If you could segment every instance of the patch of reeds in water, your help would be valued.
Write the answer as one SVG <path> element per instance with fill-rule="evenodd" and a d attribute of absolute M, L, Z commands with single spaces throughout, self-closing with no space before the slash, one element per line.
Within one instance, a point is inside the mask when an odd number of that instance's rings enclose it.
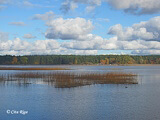
<path fill-rule="evenodd" d="M 8 80 L 13 80 L 18 79 L 16 80 L 21 80 L 28 81 L 26 80 L 33 79 L 39 79 L 46 83 L 53 85 L 57 88 L 68 88 L 82 86 L 96 84 L 138 84 L 137 77 L 137 75 L 136 74 L 128 73 L 119 73 L 113 72 L 101 74 L 99 73 L 91 73 L 79 74 L 63 72 L 45 73 L 36 73 L 27 72 L 23 73 L 17 73 L 13 75 L 9 75 L 8 78 Z M 28 82 L 24 82 L 26 83 Z"/>

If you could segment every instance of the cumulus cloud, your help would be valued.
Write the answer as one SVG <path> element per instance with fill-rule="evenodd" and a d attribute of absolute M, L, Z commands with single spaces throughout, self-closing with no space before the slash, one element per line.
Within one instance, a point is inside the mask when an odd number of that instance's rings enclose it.
<path fill-rule="evenodd" d="M 74 50 L 68 49 L 64 47 L 61 46 L 60 43 L 59 43 L 55 40 L 37 40 L 31 43 L 32 42 L 28 42 L 20 39 L 21 38 L 17 38 L 13 40 L 3 41 L 1 42 L 0 47 L 0 54 L 3 55 L 7 54 L 14 55 L 33 55 L 44 54 L 42 55 L 51 54 L 89 54 L 89 55 L 93 54 L 97 54 L 99 52 L 96 50 Z"/>
<path fill-rule="evenodd" d="M 94 55 L 98 54 L 98 50 L 76 50 L 75 53 L 77 55 Z"/>
<path fill-rule="evenodd" d="M 19 5 L 23 5 L 23 6 L 31 8 L 35 7 L 46 8 L 53 8 L 53 6 L 49 6 L 38 4 L 33 3 L 27 0 L 23 0 L 25 1 L 19 2 Z"/>
<path fill-rule="evenodd" d="M 111 21 L 107 18 L 96 18 L 97 21 L 102 22 L 108 22 Z"/>
<path fill-rule="evenodd" d="M 86 4 L 87 5 L 86 10 L 89 12 L 95 9 L 96 6 L 100 6 L 101 4 L 101 0 L 65 0 L 62 4 L 62 5 L 60 9 L 65 13 L 66 13 L 70 10 L 73 10 L 79 6 L 76 4 Z"/>
<path fill-rule="evenodd" d="M 37 37 L 35 36 L 34 36 L 31 34 L 24 34 L 23 38 L 29 39 L 33 39 Z"/>
<path fill-rule="evenodd" d="M 53 11 L 48 11 L 50 12 L 46 12 L 45 14 L 36 14 L 30 19 L 35 20 L 52 20 L 54 18 L 55 14 L 54 15 Z"/>
<path fill-rule="evenodd" d="M 70 40 L 70 39 L 81 40 L 81 39 L 83 36 L 87 36 L 93 29 L 93 26 L 91 21 L 89 20 L 87 20 L 83 18 L 74 18 L 74 19 L 72 18 L 68 19 L 58 18 L 54 20 L 52 20 L 47 22 L 46 24 L 49 28 L 47 30 L 45 34 L 46 38 L 51 39 L 55 39 Z"/>
<path fill-rule="evenodd" d="M 98 50 L 133 50 L 132 54 L 153 54 L 152 53 L 151 51 L 155 51 L 155 54 L 159 54 L 160 53 L 156 51 L 160 51 L 160 42 L 156 41 L 146 41 L 142 40 L 126 41 L 121 41 L 117 40 L 117 37 L 114 37 L 109 39 L 105 39 L 99 36 L 93 35 L 89 38 L 92 40 L 88 41 L 77 41 L 71 40 L 73 41 L 64 42 L 60 43 L 55 40 L 51 39 L 43 40 L 37 40 L 33 42 L 30 42 L 22 40 L 18 38 L 17 38 L 13 40 L 1 41 L 0 46 L 0 54 L 4 54 L 21 55 L 26 55 L 45 54 L 89 54 L 89 55 L 98 54 Z M 145 53 L 145 51 L 149 51 L 151 52 L 147 52 Z"/>
<path fill-rule="evenodd" d="M 61 7 L 60 10 L 64 13 L 66 14 L 69 10 L 73 10 L 77 8 L 78 7 L 77 4 L 71 1 L 67 1 L 69 0 L 63 2 Z"/>
<path fill-rule="evenodd" d="M 6 51 L 15 50 L 16 51 L 23 50 L 27 49 L 28 45 L 29 45 L 28 42 L 22 41 L 18 38 L 16 38 L 16 39 L 12 41 L 10 40 L 6 41 L 2 41 L 0 45 L 0 50 L 2 51 Z"/>
<path fill-rule="evenodd" d="M 122 9 L 125 12 L 138 15 L 145 14 L 150 14 L 159 13 L 160 11 L 160 1 L 158 0 L 107 0 L 108 3 L 114 8 L 120 10 Z"/>
<path fill-rule="evenodd" d="M 119 24 L 115 25 L 110 28 L 108 33 L 112 35 L 116 35 L 117 36 L 119 40 L 126 40 L 124 41 L 136 40 L 140 39 L 145 40 L 149 40 L 149 41 L 151 40 L 160 41 L 160 16 L 158 16 L 153 18 L 148 21 L 141 22 L 136 24 L 134 24 L 130 27 L 123 28 L 123 26 Z"/>
<path fill-rule="evenodd" d="M 109 39 L 105 39 L 99 36 L 94 35 L 90 41 L 75 41 L 63 42 L 61 46 L 67 48 L 67 49 L 82 50 L 147 50 L 149 49 L 160 50 L 160 42 L 156 41 L 147 41 L 141 40 L 125 41 L 120 41 L 115 37 Z"/>
<path fill-rule="evenodd" d="M 12 1 L 8 0 L 0 0 L 0 10 L 1 10 L 7 7 L 7 3 L 8 4 Z"/>
<path fill-rule="evenodd" d="M 95 6 L 87 6 L 86 8 L 86 12 L 90 13 L 91 12 L 97 7 Z"/>
<path fill-rule="evenodd" d="M 49 53 L 49 51 L 51 52 L 57 49 L 59 49 L 60 45 L 59 44 L 56 40 L 37 40 L 33 42 L 33 43 L 22 40 L 19 38 L 15 38 L 17 39 L 5 41 L 1 41 L 0 48 L 0 54 L 10 53 L 12 53 L 10 54 L 15 53 L 19 55 L 20 53 L 29 54 L 45 54 Z M 51 53 L 49 54 L 53 54 L 55 53 Z"/>
<path fill-rule="evenodd" d="M 21 22 L 10 22 L 9 25 L 20 26 L 25 26 L 26 24 L 25 23 L 20 21 Z"/>
<path fill-rule="evenodd" d="M 160 55 L 160 50 L 135 50 L 131 52 L 131 54 L 142 55 Z"/>
<path fill-rule="evenodd" d="M 10 2 L 10 0 L 0 0 L 0 4 L 6 4 Z"/>
<path fill-rule="evenodd" d="M 0 42 L 3 41 L 9 40 L 8 39 L 8 33 L 4 32 L 1 32 L 0 30 Z"/>
<path fill-rule="evenodd" d="M 99 47 L 102 47 L 103 42 L 104 44 L 104 39 L 102 37 L 90 34 L 90 36 L 86 36 L 88 37 L 84 38 L 84 41 L 74 41 L 66 42 L 62 43 L 62 46 L 68 48 L 69 49 L 84 50 L 97 50 L 101 48 Z M 85 40 L 86 39 L 88 40 Z"/>
<path fill-rule="evenodd" d="M 86 10 L 90 11 L 95 9 L 96 7 L 101 5 L 103 1 L 104 2 L 107 3 L 113 8 L 118 10 L 122 10 L 127 13 L 136 14 L 134 15 L 150 14 L 159 13 L 160 11 L 160 1 L 158 0 L 64 0 L 64 1 L 61 6 L 61 10 L 65 13 L 66 13 L 70 10 L 73 10 L 78 7 L 78 4 L 85 4 L 86 6 Z"/>
<path fill-rule="evenodd" d="M 61 48 L 64 48 L 68 50 L 75 51 L 87 51 L 108 50 L 146 50 L 150 49 L 155 50 L 160 50 L 159 34 L 160 32 L 159 25 L 158 27 L 160 17 L 157 17 L 153 18 L 148 21 L 142 22 L 135 24 L 130 27 L 124 28 L 119 24 L 114 26 L 109 29 L 109 34 L 116 35 L 110 39 L 106 39 L 96 35 L 92 34 L 93 27 L 92 22 L 88 20 L 88 21 L 83 18 L 68 19 L 58 18 L 53 20 L 47 21 L 46 25 L 49 27 L 45 33 L 46 37 L 47 38 L 54 39 L 71 40 L 66 42 L 66 41 L 61 43 Z"/>
<path fill-rule="evenodd" d="M 29 7 L 33 7 L 36 6 L 32 3 L 28 1 L 23 1 L 23 5 Z"/>
<path fill-rule="evenodd" d="M 36 41 L 35 41 L 33 45 L 32 50 L 49 50 L 58 49 L 60 47 L 59 43 L 55 40 L 38 40 Z"/>

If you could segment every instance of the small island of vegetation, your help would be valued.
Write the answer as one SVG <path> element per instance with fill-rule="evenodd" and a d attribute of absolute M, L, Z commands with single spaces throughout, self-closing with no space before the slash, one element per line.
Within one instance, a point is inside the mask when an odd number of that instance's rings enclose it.
<path fill-rule="evenodd" d="M 128 73 L 124 73 L 112 72 L 100 74 L 101 73 L 93 73 L 77 74 L 69 72 L 57 72 L 51 73 L 33 72 L 19 72 L 21 73 L 2 75 L 0 75 L 0 81 L 3 82 L 12 81 L 16 81 L 20 84 L 22 84 L 26 85 L 31 84 L 37 79 L 40 81 L 42 81 L 42 83 L 52 85 L 57 88 L 69 88 L 82 86 L 98 84 L 138 84 L 137 76 L 136 74 Z"/>

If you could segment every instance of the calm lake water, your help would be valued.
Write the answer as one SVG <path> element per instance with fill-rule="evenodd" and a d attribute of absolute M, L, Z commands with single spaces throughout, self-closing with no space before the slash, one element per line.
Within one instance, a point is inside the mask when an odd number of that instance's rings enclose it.
<path fill-rule="evenodd" d="M 160 98 L 160 66 L 47 66 L 48 67 L 61 67 L 75 69 L 73 70 L 63 71 L 66 72 L 77 72 L 81 73 L 90 72 L 102 73 L 109 72 L 125 72 L 138 74 L 139 84 L 127 85 L 118 85 L 114 84 L 100 85 L 95 85 L 79 87 L 71 88 L 56 88 L 50 85 L 34 82 L 31 84 L 26 85 L 22 84 L 18 84 L 15 82 L 0 82 L 0 120 L 160 120 L 160 103 L 159 105 Z M 18 112 L 21 110 L 28 111 L 28 114 L 24 115 L 19 113 L 7 114 L 7 109 L 11 111 L 13 110 Z M 13 71 L 1 70 L 0 74 L 14 74 L 17 72 L 23 72 L 21 71 Z M 39 66 L 24 66 L 27 67 L 39 67 Z M 39 71 L 42 72 L 50 72 L 48 71 Z M 40 66 L 45 68 L 46 66 Z M 36 70 L 31 72 L 37 72 Z M 25 67 L 23 66 L 17 66 L 20 67 Z"/>

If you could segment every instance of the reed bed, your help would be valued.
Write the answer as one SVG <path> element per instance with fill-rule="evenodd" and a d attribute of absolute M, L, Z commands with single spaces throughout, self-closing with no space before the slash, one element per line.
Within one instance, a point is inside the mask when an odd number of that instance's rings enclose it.
<path fill-rule="evenodd" d="M 0 67 L 0 70 L 70 70 L 72 69 L 64 68 L 42 68 L 44 67 L 40 68 L 39 67 L 37 68 L 25 68 L 11 67 Z"/>
<path fill-rule="evenodd" d="M 18 81 L 23 80 L 27 83 L 26 81 L 32 79 L 39 79 L 46 83 L 53 85 L 57 88 L 68 88 L 82 86 L 96 84 L 138 84 L 137 77 L 137 75 L 136 74 L 128 73 L 121 73 L 113 72 L 101 74 L 99 73 L 92 73 L 78 74 L 66 72 L 61 72 L 47 73 L 43 73 L 26 72 L 22 73 L 18 73 L 11 75 L 7 76 L 7 80 L 13 80 L 17 79 Z"/>

